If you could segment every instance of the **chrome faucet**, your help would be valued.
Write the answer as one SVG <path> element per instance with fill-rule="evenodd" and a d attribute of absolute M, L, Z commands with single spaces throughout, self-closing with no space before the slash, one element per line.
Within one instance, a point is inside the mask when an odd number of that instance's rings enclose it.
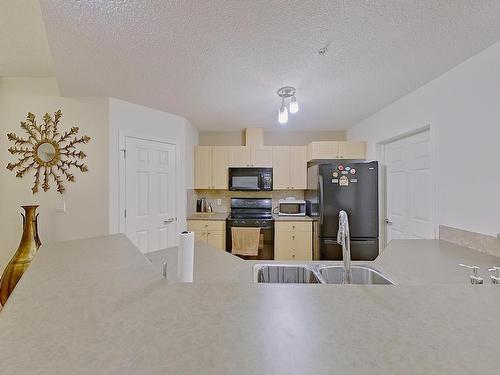
<path fill-rule="evenodd" d="M 339 219 L 337 239 L 338 244 L 342 245 L 342 250 L 344 267 L 343 282 L 345 284 L 350 284 L 352 279 L 351 274 L 351 262 L 350 239 L 349 224 L 348 217 L 347 213 L 343 210 L 341 210 L 338 215 Z"/>
<path fill-rule="evenodd" d="M 496 285 L 500 285 L 500 267 L 496 267 L 496 266 L 488 270 L 489 272 L 493 272 L 493 273 L 490 277 L 491 282 Z"/>
<path fill-rule="evenodd" d="M 483 278 L 479 276 L 478 272 L 480 269 L 480 267 L 474 265 L 472 266 L 464 264 L 459 264 L 459 266 L 466 268 L 468 268 L 472 270 L 472 275 L 470 275 L 470 282 L 475 285 L 478 284 L 483 284 Z"/>

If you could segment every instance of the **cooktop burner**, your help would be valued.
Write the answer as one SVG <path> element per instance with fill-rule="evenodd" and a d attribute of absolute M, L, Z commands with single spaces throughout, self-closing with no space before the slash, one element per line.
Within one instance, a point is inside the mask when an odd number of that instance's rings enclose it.
<path fill-rule="evenodd" d="M 228 219 L 233 225 L 235 221 L 239 221 L 239 224 L 252 225 L 252 223 L 256 226 L 261 225 L 261 222 L 265 223 L 273 220 L 272 217 L 272 202 L 270 198 L 231 198 L 231 213 Z"/>

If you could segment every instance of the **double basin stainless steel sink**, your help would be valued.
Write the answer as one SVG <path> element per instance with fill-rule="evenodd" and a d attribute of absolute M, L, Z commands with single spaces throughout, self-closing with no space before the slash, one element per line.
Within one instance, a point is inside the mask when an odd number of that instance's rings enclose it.
<path fill-rule="evenodd" d="M 256 264 L 254 267 L 254 282 L 261 283 L 287 283 L 310 284 L 343 284 L 344 267 L 342 264 L 336 265 L 304 264 Z M 373 267 L 368 265 L 359 265 L 351 264 L 351 284 L 372 285 L 395 285 L 392 280 Z"/>

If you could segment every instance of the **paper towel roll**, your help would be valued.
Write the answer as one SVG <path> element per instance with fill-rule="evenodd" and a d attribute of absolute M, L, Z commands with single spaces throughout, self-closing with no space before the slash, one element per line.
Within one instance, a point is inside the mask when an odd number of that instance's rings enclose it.
<path fill-rule="evenodd" d="M 178 281 L 183 282 L 193 282 L 194 258 L 194 232 L 183 231 L 179 236 L 178 258 L 178 262 L 177 271 Z"/>

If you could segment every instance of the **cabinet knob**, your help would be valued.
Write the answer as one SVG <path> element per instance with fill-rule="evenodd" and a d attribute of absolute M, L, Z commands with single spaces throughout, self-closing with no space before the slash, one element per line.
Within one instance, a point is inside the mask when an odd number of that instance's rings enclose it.
<path fill-rule="evenodd" d="M 292 239 L 293 240 L 295 240 L 295 236 L 293 234 Z"/>

